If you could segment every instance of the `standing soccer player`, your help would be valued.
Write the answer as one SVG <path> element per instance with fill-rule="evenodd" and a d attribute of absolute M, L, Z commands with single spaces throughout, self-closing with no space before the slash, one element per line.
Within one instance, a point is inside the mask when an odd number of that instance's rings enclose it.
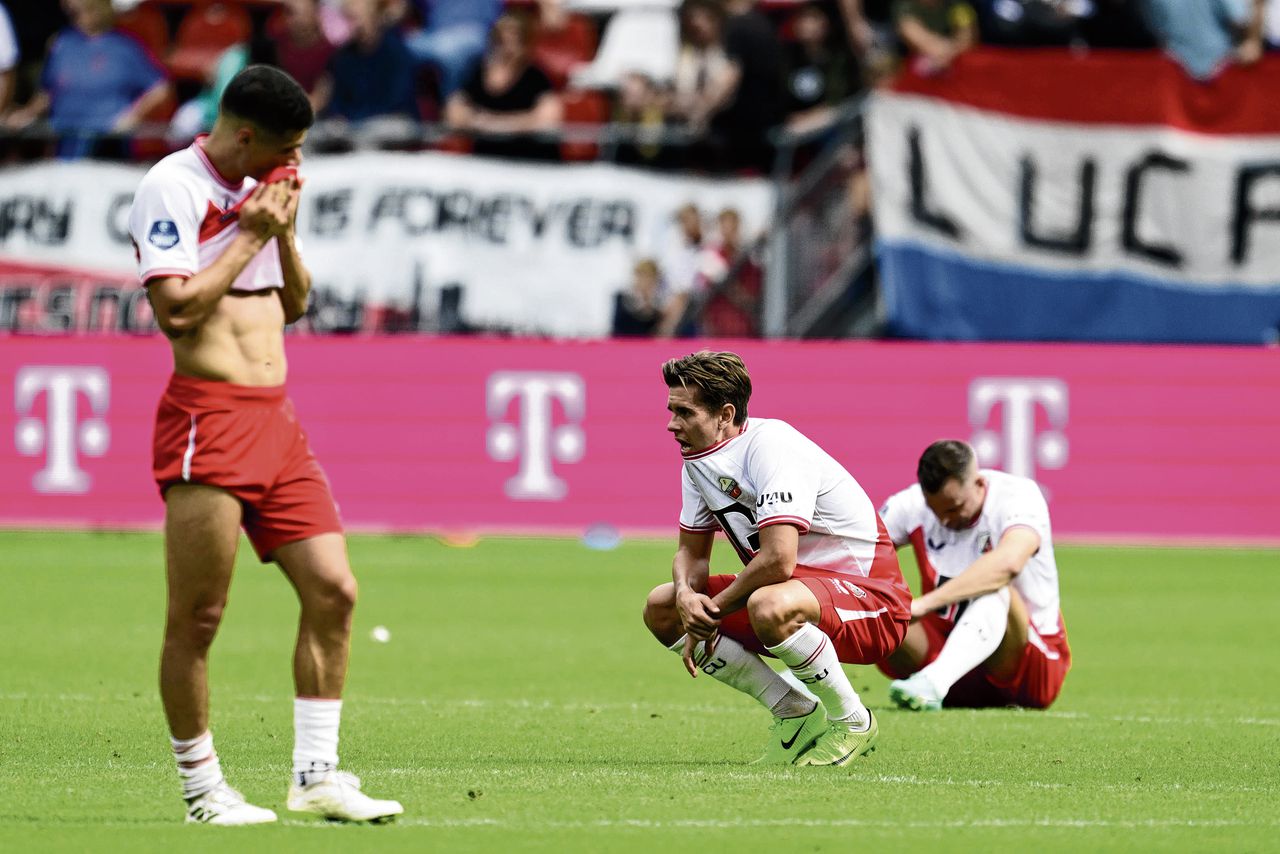
<path fill-rule="evenodd" d="M 891 678 L 890 696 L 899 706 L 914 710 L 936 710 L 948 706 L 983 707 L 1013 705 L 1045 709 L 1056 699 L 1072 661 L 1060 608 L 1057 572 L 1047 505 L 1035 481 L 995 470 L 979 470 L 973 449 L 963 441 L 943 440 L 929 446 L 918 461 L 918 483 L 890 497 L 880 512 L 896 545 L 912 544 L 922 578 L 922 595 L 912 602 L 913 622 L 901 647 L 879 666 Z"/>
<path fill-rule="evenodd" d="M 224 780 L 209 728 L 207 653 L 223 616 L 242 524 L 261 561 L 278 563 L 298 594 L 302 609 L 293 664 L 295 682 L 293 776 L 287 807 L 340 820 L 383 820 L 403 812 L 400 803 L 366 797 L 354 775 L 337 770 L 339 724 L 356 587 L 335 502 L 285 392 L 284 327 L 305 313 L 311 278 L 300 257 L 294 226 L 302 185 L 295 172 L 313 113 L 305 93 L 291 77 L 274 68 L 253 65 L 236 76 L 225 90 L 213 132 L 153 166 L 137 189 L 129 223 L 141 274 L 158 322 L 173 348 L 174 372 L 158 408 L 154 440 L 154 475 L 165 502 L 167 613 L 159 682 L 190 822 L 237 825 L 275 821 L 276 813 L 250 804 Z"/>
<path fill-rule="evenodd" d="M 871 664 L 892 653 L 903 639 L 910 616 L 910 593 L 901 576 L 895 551 L 870 499 L 850 474 L 815 443 L 783 421 L 746 417 L 752 381 L 736 353 L 704 351 L 664 363 L 662 373 L 668 387 L 669 430 L 681 448 L 683 463 L 679 544 L 672 568 L 673 581 L 651 591 L 644 612 L 645 623 L 658 640 L 680 654 L 691 677 L 700 671 L 756 699 L 775 716 L 767 748 L 757 764 L 841 765 L 874 749 L 879 725 L 851 685 L 840 663 Z M 710 560 L 715 530 L 723 530 L 745 566 L 739 574 L 710 575 Z M 760 658 L 761 653 L 779 658 L 821 701 L 820 705 L 793 687 Z"/>

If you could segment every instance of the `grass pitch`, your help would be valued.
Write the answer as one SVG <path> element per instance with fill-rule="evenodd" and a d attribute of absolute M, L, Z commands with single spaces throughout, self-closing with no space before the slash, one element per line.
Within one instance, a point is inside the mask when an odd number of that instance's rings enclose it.
<path fill-rule="evenodd" d="M 1280 628 L 1270 609 L 1280 598 L 1280 554 L 1260 551 L 1059 548 L 1063 595 L 1075 663 L 1058 703 L 1047 713 L 1005 710 L 914 715 L 889 708 L 885 680 L 871 668 L 851 668 L 855 685 L 881 717 L 880 750 L 847 769 L 758 769 L 746 766 L 762 746 L 769 718 L 752 702 L 708 678 L 688 679 L 678 661 L 649 638 L 638 619 L 644 594 L 668 576 L 673 543 L 634 542 L 607 553 L 564 540 L 489 539 L 464 550 L 422 538 L 354 537 L 350 547 L 361 585 L 340 753 L 372 794 L 402 799 L 407 815 L 390 827 L 334 826 L 293 816 L 282 810 L 292 743 L 289 661 L 297 608 L 285 579 L 243 550 L 228 614 L 212 658 L 213 726 L 224 769 L 252 801 L 281 811 L 281 825 L 228 830 L 185 826 L 155 682 L 163 613 L 163 578 L 158 535 L 0 533 L 0 850 L 259 851 L 865 851 L 888 850 L 1273 851 L 1280 822 Z M 390 629 L 390 642 L 378 643 L 369 633 L 377 625 Z M 733 556 L 720 544 L 717 565 L 727 567 Z"/>

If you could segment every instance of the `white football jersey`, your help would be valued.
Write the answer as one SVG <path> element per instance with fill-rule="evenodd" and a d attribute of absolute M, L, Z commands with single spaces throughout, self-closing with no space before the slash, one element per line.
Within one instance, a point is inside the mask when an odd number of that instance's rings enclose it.
<path fill-rule="evenodd" d="M 974 525 L 964 531 L 954 531 L 944 526 L 928 507 L 921 486 L 916 484 L 891 496 L 879 512 L 895 545 L 911 544 L 916 554 L 925 593 L 957 576 L 998 543 L 1005 532 L 1014 527 L 1028 527 L 1039 535 L 1041 546 L 1011 583 L 1027 605 L 1032 625 L 1041 636 L 1053 636 L 1061 631 L 1058 579 L 1047 504 L 1038 485 L 1032 479 L 984 468 L 980 473 L 987 479 L 988 491 L 980 514 Z"/>
<path fill-rule="evenodd" d="M 679 527 L 696 533 L 723 529 L 745 565 L 759 549 L 759 529 L 782 522 L 796 526 L 804 536 L 799 539 L 797 565 L 863 577 L 870 575 L 881 528 L 873 503 L 855 479 L 823 449 L 785 422 L 772 419 L 749 418 L 742 433 L 700 452 L 684 456 L 682 479 L 683 501 Z"/>
<path fill-rule="evenodd" d="M 154 165 L 143 178 L 135 194 L 129 218 L 129 229 L 137 255 L 140 280 L 145 284 L 153 278 L 168 276 L 189 276 L 211 265 L 226 249 L 238 232 L 238 206 L 258 184 L 253 178 L 246 178 L 236 185 L 229 184 L 217 171 L 204 152 L 199 139 L 190 146 L 166 157 Z M 273 237 L 253 258 L 231 285 L 234 291 L 255 291 L 282 287 L 284 282 L 277 242 Z"/>

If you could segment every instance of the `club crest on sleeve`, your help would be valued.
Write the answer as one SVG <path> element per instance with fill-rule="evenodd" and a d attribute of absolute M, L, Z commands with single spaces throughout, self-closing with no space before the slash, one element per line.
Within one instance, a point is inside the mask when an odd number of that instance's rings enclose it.
<path fill-rule="evenodd" d="M 147 239 L 150 244 L 162 250 L 166 250 L 178 244 L 179 240 L 178 231 L 175 222 L 168 220 L 157 220 L 151 224 Z"/>
<path fill-rule="evenodd" d="M 719 485 L 721 490 L 732 498 L 739 498 L 742 494 L 742 489 L 734 479 L 727 477 L 719 477 Z"/>

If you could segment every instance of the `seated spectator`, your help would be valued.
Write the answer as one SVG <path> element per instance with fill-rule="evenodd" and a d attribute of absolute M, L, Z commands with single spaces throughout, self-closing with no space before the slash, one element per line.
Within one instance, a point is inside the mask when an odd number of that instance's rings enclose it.
<path fill-rule="evenodd" d="M 587 16 L 567 11 L 563 0 L 538 0 L 538 19 L 533 51 L 533 62 L 548 75 L 557 89 L 562 89 L 575 69 L 591 61 L 596 51 L 598 37 L 594 24 Z"/>
<path fill-rule="evenodd" d="M 681 41 L 673 82 L 672 117 L 686 123 L 696 132 L 705 132 L 709 127 L 712 116 L 724 105 L 732 94 L 733 74 L 723 43 L 724 14 L 720 6 L 711 0 L 685 0 L 681 8 Z"/>
<path fill-rule="evenodd" d="M 1141 0 L 1148 24 L 1158 43 L 1179 62 L 1193 79 L 1205 81 L 1211 79 L 1233 61 L 1245 65 L 1255 63 L 1263 53 L 1263 0 Z"/>
<path fill-rule="evenodd" d="M 685 313 L 695 289 L 700 286 L 699 269 L 705 247 L 701 212 L 695 203 L 690 202 L 683 205 L 677 210 L 675 217 L 675 229 L 669 234 L 661 254 L 661 268 L 664 274 L 663 283 L 668 295 L 664 317 L 657 333 L 660 337 L 689 333 L 694 330 L 679 328 L 679 324 Z"/>
<path fill-rule="evenodd" d="M 643 72 L 635 71 L 624 76 L 618 89 L 612 121 L 629 135 L 618 147 L 614 158 L 616 162 L 631 165 L 660 166 L 665 161 L 663 143 L 668 98 L 656 83 Z"/>
<path fill-rule="evenodd" d="M 0 4 L 0 119 L 7 115 L 12 104 L 16 87 L 16 71 L 19 59 L 18 44 L 11 20 L 5 8 Z"/>
<path fill-rule="evenodd" d="M 618 337 L 649 337 L 654 335 L 663 316 L 659 271 L 656 262 L 651 259 L 642 259 L 634 265 L 631 288 L 616 295 L 611 334 Z"/>
<path fill-rule="evenodd" d="M 58 156 L 72 158 L 95 154 L 99 156 L 122 156 L 128 153 L 120 142 L 103 142 L 98 138 L 106 134 L 127 134 L 169 98 L 172 90 L 164 72 L 134 38 L 114 30 L 114 13 L 110 0 L 65 0 L 73 25 L 59 33 L 50 45 L 40 83 L 40 89 L 27 104 L 9 114 L 5 124 L 12 129 L 25 128 L 48 114 L 49 127 L 60 136 Z"/>
<path fill-rule="evenodd" d="M 978 39 L 975 13 L 972 7 L 962 0 L 897 0 L 894 7 L 894 18 L 898 33 L 911 56 L 915 70 L 922 74 L 936 74 L 946 69 L 955 58 L 975 45 Z"/>
<path fill-rule="evenodd" d="M 430 65 L 438 71 L 440 94 L 447 99 L 466 82 L 485 50 L 490 30 L 502 11 L 502 0 L 414 0 L 422 27 L 408 33 L 406 43 L 416 62 Z"/>
<path fill-rule="evenodd" d="M 746 254 L 741 235 L 739 212 L 732 208 L 725 208 L 718 216 L 719 242 L 702 253 L 698 275 L 706 300 L 701 317 L 702 334 L 712 337 L 760 337 L 760 309 L 763 290 L 763 272 L 760 266 Z"/>
<path fill-rule="evenodd" d="M 857 69 L 845 47 L 844 39 L 836 32 L 821 3 L 809 2 L 796 13 L 792 20 L 793 42 L 785 46 L 785 77 L 788 102 L 788 126 L 796 130 L 824 125 L 830 122 L 835 109 L 858 89 L 858 74 Z"/>
<path fill-rule="evenodd" d="M 563 119 L 563 106 L 548 77 L 531 62 L 532 27 L 526 15 L 508 11 L 494 25 L 485 57 L 461 89 L 450 96 L 445 109 L 445 121 L 451 128 L 476 134 L 473 151 L 481 155 L 530 159 L 558 159 L 556 144 L 536 139 L 537 133 L 559 130 Z"/>
<path fill-rule="evenodd" d="M 276 57 L 279 67 L 293 77 L 312 97 L 315 106 L 314 94 L 320 80 L 324 75 L 335 49 L 325 32 L 321 19 L 320 0 L 283 0 L 281 16 L 273 19 L 268 29 L 276 47 Z"/>
<path fill-rule="evenodd" d="M 400 143 L 415 136 L 419 116 L 415 90 L 414 65 L 400 32 L 393 26 L 379 0 L 345 0 L 344 11 L 352 27 L 352 39 L 334 52 L 324 75 L 318 80 L 313 97 L 322 121 L 314 135 L 319 146 L 325 147 L 348 132 L 354 133 L 360 143 L 375 145 Z"/>

